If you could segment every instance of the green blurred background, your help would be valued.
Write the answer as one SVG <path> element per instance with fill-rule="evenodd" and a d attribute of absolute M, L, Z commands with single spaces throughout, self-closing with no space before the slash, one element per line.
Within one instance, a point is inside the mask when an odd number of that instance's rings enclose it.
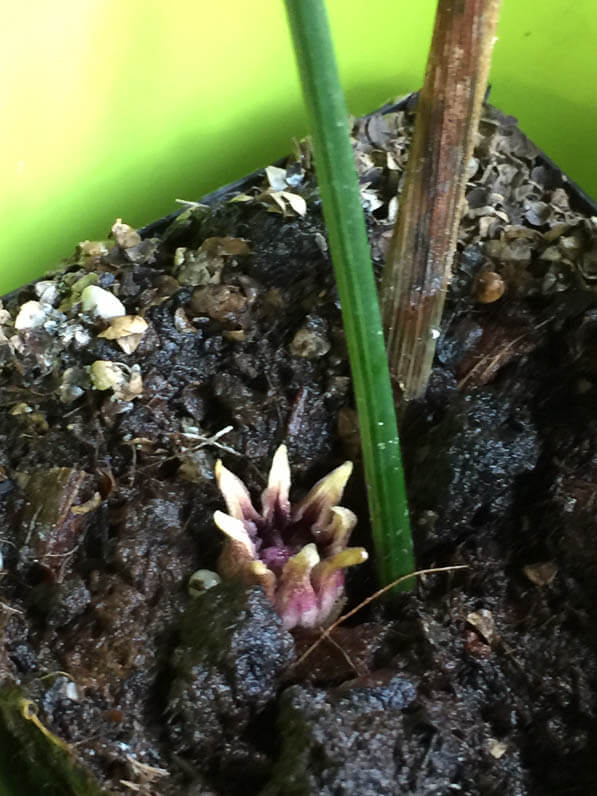
<path fill-rule="evenodd" d="M 305 134 L 305 123 L 282 0 L 219 0 L 215 3 L 195 0 L 30 0 L 16 4 L 5 0 L 0 9 L 0 294 L 52 268 L 80 239 L 105 237 L 116 215 L 139 226 L 174 210 L 176 198 L 194 199 L 288 152 L 292 136 Z M 594 0 L 504 0 L 491 77 L 493 103 L 519 118 L 523 128 L 584 190 L 597 197 L 597 159 L 592 155 L 597 122 L 595 51 L 597 28 Z M 351 112 L 361 113 L 421 86 L 436 0 L 328 0 L 338 58 Z"/>
<path fill-rule="evenodd" d="M 116 215 L 137 226 L 173 211 L 176 198 L 193 199 L 290 151 L 290 137 L 305 134 L 305 123 L 282 0 L 219 0 L 214 4 L 192 0 L 56 0 L 31 0 L 25 3 L 3 3 L 0 12 L 0 186 L 0 294 L 52 268 L 80 239 L 105 237 Z M 592 153 L 597 114 L 594 49 L 597 36 L 597 17 L 593 0 L 504 0 L 491 78 L 493 103 L 519 118 L 523 129 L 588 192 L 597 196 L 597 162 Z M 367 112 L 388 99 L 421 86 L 436 0 L 327 0 L 350 111 Z"/>

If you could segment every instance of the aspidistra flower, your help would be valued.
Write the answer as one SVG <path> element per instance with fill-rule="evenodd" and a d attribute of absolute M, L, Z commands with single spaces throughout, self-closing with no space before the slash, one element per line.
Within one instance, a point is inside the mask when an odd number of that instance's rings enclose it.
<path fill-rule="evenodd" d="M 357 520 L 354 512 L 338 505 L 352 470 L 352 462 L 345 462 L 319 481 L 299 503 L 292 505 L 289 499 L 291 478 L 286 446 L 281 444 L 274 456 L 267 485 L 261 496 L 261 513 L 254 507 L 248 490 L 244 483 L 218 460 L 215 469 L 216 480 L 227 505 L 228 513 L 216 510 L 213 520 L 226 537 L 218 565 L 220 573 L 224 578 L 238 579 L 248 584 L 260 584 L 281 618 L 285 628 L 301 627 L 312 628 L 325 625 L 334 619 L 342 605 L 344 590 L 344 569 L 367 560 L 367 552 L 361 547 L 347 548 L 348 540 Z"/>

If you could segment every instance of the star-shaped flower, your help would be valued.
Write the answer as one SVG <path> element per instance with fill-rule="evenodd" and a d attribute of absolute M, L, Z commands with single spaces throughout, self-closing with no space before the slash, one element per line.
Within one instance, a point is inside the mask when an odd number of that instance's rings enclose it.
<path fill-rule="evenodd" d="M 280 616 L 285 628 L 301 627 L 312 628 L 323 625 L 333 620 L 341 607 L 344 590 L 344 568 L 366 561 L 368 556 L 364 548 L 347 548 L 348 539 L 356 523 L 356 516 L 348 509 L 337 505 L 352 470 L 352 462 L 346 462 L 321 479 L 297 505 L 291 505 L 289 497 L 291 479 L 286 446 L 281 444 L 274 456 L 267 485 L 261 496 L 261 514 L 254 506 L 245 484 L 218 461 L 215 468 L 216 480 L 227 504 L 228 512 L 215 511 L 214 522 L 227 537 L 218 563 L 222 577 L 240 579 L 246 583 L 261 585 Z"/>

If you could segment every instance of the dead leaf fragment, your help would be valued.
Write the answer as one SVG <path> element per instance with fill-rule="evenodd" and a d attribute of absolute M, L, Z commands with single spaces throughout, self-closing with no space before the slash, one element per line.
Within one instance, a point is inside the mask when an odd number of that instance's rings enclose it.
<path fill-rule="evenodd" d="M 243 342 L 246 338 L 246 333 L 244 329 L 237 330 L 223 330 L 223 337 L 228 340 L 232 342 Z"/>
<path fill-rule="evenodd" d="M 124 315 L 110 320 L 110 324 L 107 329 L 100 333 L 98 337 L 112 340 L 121 338 L 133 334 L 142 334 L 147 330 L 148 326 L 147 322 L 140 316 L 136 315 Z"/>
<path fill-rule="evenodd" d="M 251 252 L 247 241 L 241 238 L 227 237 L 210 237 L 205 239 L 198 249 L 190 249 L 186 247 L 178 247 L 175 251 L 173 263 L 177 279 L 180 284 L 200 286 L 210 284 L 219 284 L 221 280 L 221 273 L 227 257 L 248 256 Z"/>
<path fill-rule="evenodd" d="M 287 176 L 286 169 L 271 165 L 265 168 L 265 173 L 271 188 L 276 192 L 285 191 L 287 187 L 287 183 L 286 176 Z"/>
<path fill-rule="evenodd" d="M 371 213 L 383 206 L 384 202 L 380 197 L 378 191 L 370 189 L 368 186 L 363 186 L 360 190 L 361 202 L 366 212 Z"/>
<path fill-rule="evenodd" d="M 307 211 L 307 204 L 303 197 L 298 194 L 287 191 L 281 191 L 279 194 L 290 206 L 295 213 L 301 217 L 305 215 Z"/>
<path fill-rule="evenodd" d="M 128 383 L 117 393 L 115 390 L 115 396 L 121 400 L 130 401 L 143 393 L 143 384 L 140 369 L 138 365 L 134 365 L 131 369 L 131 374 Z"/>
<path fill-rule="evenodd" d="M 11 415 L 16 416 L 31 413 L 33 410 L 31 406 L 23 402 L 18 402 L 11 407 L 10 412 Z"/>
<path fill-rule="evenodd" d="M 110 389 L 114 389 L 115 385 L 120 385 L 126 381 L 126 374 L 124 369 L 117 363 L 104 360 L 95 360 L 90 367 L 90 376 L 94 388 L 101 391 Z"/>
<path fill-rule="evenodd" d="M 60 582 L 67 567 L 72 554 L 80 542 L 86 526 L 86 519 L 71 511 L 76 500 L 84 504 L 95 491 L 95 478 L 85 471 L 64 467 L 57 467 L 48 469 L 31 471 L 17 471 L 14 475 L 14 479 L 24 493 L 26 499 L 20 521 L 15 531 L 18 539 L 27 544 L 29 560 L 38 562 L 53 573 L 54 577 Z"/>
<path fill-rule="evenodd" d="M 71 506 L 71 513 L 77 515 L 83 515 L 88 513 L 96 509 L 101 503 L 102 499 L 100 493 L 96 491 L 92 497 L 88 500 L 83 503 L 77 505 Z"/>
<path fill-rule="evenodd" d="M 507 325 L 500 319 L 486 321 L 482 334 L 471 348 L 456 365 L 460 380 L 458 384 L 458 388 L 484 385 L 490 382 L 499 370 L 510 362 L 518 359 L 533 350 L 536 346 L 534 330 L 522 324 L 513 325 Z"/>
<path fill-rule="evenodd" d="M 290 353 L 294 356 L 309 359 L 317 359 L 326 355 L 331 350 L 331 343 L 323 327 L 317 323 L 309 323 L 309 320 L 305 325 L 298 329 L 289 345 Z"/>
<path fill-rule="evenodd" d="M 490 755 L 496 759 L 500 759 L 504 755 L 507 750 L 508 746 L 504 743 L 495 739 L 490 739 L 488 746 L 488 750 Z"/>
<path fill-rule="evenodd" d="M 144 334 L 132 334 L 125 337 L 119 339 L 116 341 L 125 354 L 130 354 L 134 352 L 138 347 Z"/>
<path fill-rule="evenodd" d="M 126 249 L 131 248 L 137 245 L 141 242 L 141 237 L 134 228 L 127 224 L 123 223 L 122 218 L 117 218 L 111 228 L 112 234 L 116 242 L 121 248 Z"/>
<path fill-rule="evenodd" d="M 182 307 L 178 307 L 174 313 L 174 325 L 177 330 L 178 331 L 184 334 L 192 334 L 197 331 L 196 327 L 190 322 L 187 315 Z"/>
<path fill-rule="evenodd" d="M 97 360 L 89 367 L 89 374 L 94 388 L 101 391 L 112 390 L 117 400 L 129 401 L 140 395 L 143 390 L 142 380 L 139 365 L 134 365 L 131 369 L 124 364 L 105 360 Z"/>
<path fill-rule="evenodd" d="M 239 203 L 250 202 L 255 200 L 255 196 L 245 193 L 239 193 L 234 196 L 227 201 L 230 203 Z"/>
<path fill-rule="evenodd" d="M 212 237 L 206 238 L 200 246 L 200 250 L 212 256 L 244 256 L 251 253 L 250 247 L 245 239 L 225 236 L 227 237 Z"/>
<path fill-rule="evenodd" d="M 67 369 L 63 372 L 60 385 L 56 388 L 60 401 L 65 404 L 71 403 L 82 395 L 89 386 L 89 379 L 87 371 L 82 367 L 72 367 Z"/>
<path fill-rule="evenodd" d="M 248 303 L 247 299 L 237 287 L 226 285 L 210 285 L 196 289 L 193 293 L 190 302 L 191 311 L 200 317 L 205 315 L 221 323 L 232 325 L 234 329 L 242 326 L 241 320 Z"/>
<path fill-rule="evenodd" d="M 232 202 L 259 202 L 265 205 L 270 212 L 278 213 L 286 217 L 295 215 L 304 216 L 307 211 L 307 205 L 305 199 L 299 194 L 288 189 L 292 187 L 286 178 L 286 171 L 277 167 L 267 167 L 269 187 L 255 195 L 240 193 L 227 201 Z M 284 173 L 284 182 L 282 179 L 278 172 Z"/>
<path fill-rule="evenodd" d="M 256 197 L 257 200 L 262 202 L 269 206 L 268 209 L 274 212 L 280 212 L 285 218 L 294 214 L 304 216 L 307 208 L 305 200 L 300 195 L 287 191 L 275 191 L 268 189 Z"/>
<path fill-rule="evenodd" d="M 101 241 L 96 241 L 84 240 L 79 243 L 77 249 L 80 254 L 86 257 L 101 257 L 106 255 L 109 253 L 109 249 L 105 242 Z"/>
<path fill-rule="evenodd" d="M 552 562 L 541 562 L 535 564 L 527 565 L 522 569 L 526 577 L 536 586 L 546 586 L 551 584 L 554 580 L 557 574 L 558 570 L 557 566 Z"/>
<path fill-rule="evenodd" d="M 494 619 L 492 613 L 486 609 L 481 609 L 478 611 L 469 613 L 466 618 L 466 622 L 477 631 L 478 634 L 491 646 L 493 646 L 498 637 L 496 631 Z"/>
<path fill-rule="evenodd" d="M 97 337 L 112 340 L 116 340 L 121 349 L 127 354 L 133 353 L 137 348 L 143 336 L 148 328 L 148 324 L 141 316 L 133 315 L 126 315 L 111 319 L 109 327 L 98 335 Z"/>

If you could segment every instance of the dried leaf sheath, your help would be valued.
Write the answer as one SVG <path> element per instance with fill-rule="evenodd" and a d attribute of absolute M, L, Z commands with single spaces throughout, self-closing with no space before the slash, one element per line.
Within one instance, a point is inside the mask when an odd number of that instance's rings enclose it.
<path fill-rule="evenodd" d="M 415 128 L 399 215 L 385 266 L 382 290 L 382 312 L 392 377 L 406 400 L 420 396 L 425 391 L 433 359 L 447 286 L 449 281 L 464 198 L 467 167 L 471 157 L 485 90 L 501 0 L 439 0 L 432 43 L 423 88 L 419 98 Z"/>

